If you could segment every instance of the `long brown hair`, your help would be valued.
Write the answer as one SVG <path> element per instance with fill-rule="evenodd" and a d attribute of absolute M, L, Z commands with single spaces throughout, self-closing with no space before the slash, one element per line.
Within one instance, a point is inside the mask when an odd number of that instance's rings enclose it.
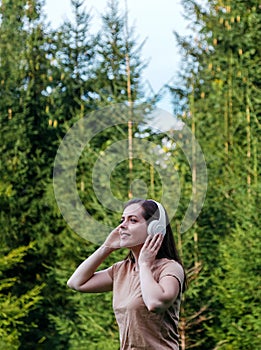
<path fill-rule="evenodd" d="M 186 277 L 184 268 L 176 246 L 172 229 L 169 222 L 168 215 L 164 207 L 166 218 L 166 233 L 163 240 L 162 244 L 157 254 L 156 259 L 166 258 L 168 259 L 177 261 L 183 268 L 185 277 L 183 285 L 183 291 L 186 286 Z M 142 208 L 142 215 L 148 224 L 153 220 L 159 219 L 159 210 L 157 205 L 154 200 L 148 200 L 136 198 L 130 200 L 124 205 L 124 209 L 133 204 L 139 204 Z M 133 262 L 135 262 L 135 259 L 131 251 L 130 251 L 127 257 Z"/>

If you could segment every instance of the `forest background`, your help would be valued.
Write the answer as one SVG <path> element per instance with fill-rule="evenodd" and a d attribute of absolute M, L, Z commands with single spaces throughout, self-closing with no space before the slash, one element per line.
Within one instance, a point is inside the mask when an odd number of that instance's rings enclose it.
<path fill-rule="evenodd" d="M 0 272 L 0 349 L 119 349 L 118 331 L 111 307 L 111 293 L 90 295 L 81 294 L 66 288 L 66 281 L 77 265 L 97 248 L 95 244 L 80 237 L 67 225 L 60 212 L 53 192 L 53 166 L 58 147 L 66 133 L 74 123 L 96 111 L 116 104 L 131 103 L 145 111 L 153 110 L 160 97 L 145 89 L 142 79 L 142 72 L 147 63 L 140 60 L 143 43 L 138 41 L 134 29 L 126 27 L 126 16 L 119 10 L 117 1 L 109 1 L 107 11 L 102 15 L 103 28 L 95 34 L 90 34 L 91 15 L 84 10 L 80 0 L 72 0 L 75 22 L 65 21 L 59 28 L 51 29 L 41 11 L 44 2 L 40 0 L 1 0 L 0 5 L 0 134 L 1 163 L 0 168 L 0 201 L 1 239 Z M 208 189 L 203 208 L 198 219 L 190 229 L 182 233 L 180 227 L 184 213 L 190 200 L 196 175 L 181 149 L 166 140 L 166 134 L 135 126 L 133 137 L 158 144 L 166 168 L 174 167 L 180 176 L 181 198 L 172 224 L 175 237 L 189 278 L 189 288 L 184 295 L 180 320 L 180 349 L 198 349 L 249 350 L 261 348 L 260 293 L 261 250 L 260 243 L 260 150 L 258 137 L 260 132 L 260 5 L 258 1 L 208 0 L 203 6 L 195 1 L 183 0 L 183 6 L 192 34 L 184 37 L 175 34 L 183 58 L 179 76 L 167 86 L 173 97 L 173 115 L 188 126 L 202 148 L 208 169 Z M 107 129 L 92 140 L 84 150 L 79 160 L 76 179 L 80 198 L 96 220 L 115 226 L 118 222 L 117 215 L 105 209 L 96 197 L 92 184 L 92 169 L 99 156 L 114 142 L 128 138 L 128 124 Z M 111 180 L 112 193 L 121 201 L 128 200 L 130 179 L 137 178 L 147 184 L 149 196 L 160 200 L 162 185 L 157 170 L 139 159 L 133 159 L 133 169 L 130 175 L 128 158 L 115 167 Z M 106 266 L 124 257 L 127 252 L 117 252 L 105 261 Z"/>

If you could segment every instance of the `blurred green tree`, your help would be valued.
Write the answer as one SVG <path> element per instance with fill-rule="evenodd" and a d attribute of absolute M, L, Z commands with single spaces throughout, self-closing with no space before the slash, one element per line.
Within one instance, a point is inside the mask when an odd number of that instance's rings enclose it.
<path fill-rule="evenodd" d="M 182 348 L 209 349 L 249 349 L 254 347 L 250 338 L 255 339 L 255 348 L 260 347 L 260 339 L 256 337 L 258 322 L 255 315 L 259 309 L 256 297 L 256 285 L 257 281 L 256 270 L 247 260 L 246 255 L 242 254 L 245 242 L 248 246 L 248 250 L 259 267 L 258 244 L 255 237 L 257 228 L 253 225 L 249 234 L 250 221 L 255 222 L 255 211 L 260 195 L 260 188 L 257 181 L 259 173 L 258 166 L 260 162 L 257 151 L 260 113 L 260 70 L 258 63 L 260 52 L 257 38 L 260 27 L 260 7 L 256 1 L 207 1 L 203 4 L 195 1 L 183 1 L 186 14 L 190 20 L 193 33 L 187 39 L 176 35 L 186 63 L 181 74 L 182 83 L 171 86 L 174 98 L 179 100 L 183 106 L 183 119 L 191 128 L 202 147 L 207 162 L 209 175 L 208 192 L 204 207 L 195 227 L 190 232 L 191 249 L 186 243 L 189 232 L 183 238 L 183 246 L 189 248 L 182 250 L 188 255 L 184 260 L 192 267 L 196 255 L 202 269 L 186 295 L 184 317 L 184 334 Z M 246 290 L 239 291 L 238 282 L 246 279 L 242 266 L 247 266 L 248 278 L 253 281 Z M 248 326 L 245 322 L 247 318 L 252 326 Z"/>

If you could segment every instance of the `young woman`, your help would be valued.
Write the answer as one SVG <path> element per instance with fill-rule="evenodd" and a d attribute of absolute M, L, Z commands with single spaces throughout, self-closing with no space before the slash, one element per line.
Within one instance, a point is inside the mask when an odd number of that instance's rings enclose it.
<path fill-rule="evenodd" d="M 129 201 L 125 206 L 120 225 L 111 232 L 103 244 L 77 268 L 67 283 L 69 287 L 81 292 L 91 293 L 113 291 L 113 307 L 116 319 L 119 327 L 121 350 L 135 349 L 178 350 L 178 328 L 179 312 L 182 293 L 185 288 L 185 273 L 178 255 L 167 214 L 162 205 L 152 200 L 135 199 Z M 104 270 L 96 271 L 102 262 L 114 251 L 121 248 L 129 248 L 130 252 L 127 258 Z"/>

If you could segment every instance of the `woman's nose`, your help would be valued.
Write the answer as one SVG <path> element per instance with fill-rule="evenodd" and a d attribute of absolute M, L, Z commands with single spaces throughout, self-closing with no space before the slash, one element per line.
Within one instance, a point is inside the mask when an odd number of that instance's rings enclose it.
<path fill-rule="evenodd" d="M 120 228 L 126 228 L 126 221 L 122 221 L 120 225 Z"/>

